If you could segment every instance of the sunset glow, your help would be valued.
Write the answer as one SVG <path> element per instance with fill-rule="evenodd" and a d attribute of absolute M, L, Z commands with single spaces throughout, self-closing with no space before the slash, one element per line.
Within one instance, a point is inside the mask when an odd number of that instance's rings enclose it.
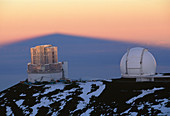
<path fill-rule="evenodd" d="M 60 33 L 93 37 L 104 38 L 110 40 L 114 40 L 140 43 L 164 46 L 170 46 L 170 0 L 0 0 L 0 45 L 4 45 L 10 43 L 15 42 L 26 39 L 31 37 L 49 34 L 54 33 Z"/>

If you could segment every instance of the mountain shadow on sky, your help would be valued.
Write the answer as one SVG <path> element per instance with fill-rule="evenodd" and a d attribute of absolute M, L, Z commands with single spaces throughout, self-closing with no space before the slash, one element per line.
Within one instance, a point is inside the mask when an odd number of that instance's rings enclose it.
<path fill-rule="evenodd" d="M 28 40 L 23 41 L 4 46 L 0 48 L 0 90 L 11 86 L 21 80 L 25 80 L 27 77 L 27 63 L 31 61 L 30 57 L 30 48 L 38 45 L 47 44 L 51 44 L 58 47 L 58 55 L 59 61 L 69 61 L 69 77 L 72 79 L 103 79 L 120 77 L 120 70 L 119 65 L 121 58 L 128 48 L 136 47 L 138 46 L 148 48 L 151 53 L 153 54 L 156 59 L 158 65 L 157 72 L 166 72 L 170 71 L 170 61 L 169 63 L 170 55 L 170 49 L 165 48 L 161 47 L 156 47 L 136 44 L 116 41 L 100 40 L 96 38 L 92 38 L 76 36 L 67 35 L 59 34 L 53 34 L 49 35 L 32 38 Z"/>

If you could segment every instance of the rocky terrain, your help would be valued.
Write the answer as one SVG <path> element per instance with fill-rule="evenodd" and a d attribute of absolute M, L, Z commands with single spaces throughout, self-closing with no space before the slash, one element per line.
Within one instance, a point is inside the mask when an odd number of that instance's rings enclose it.
<path fill-rule="evenodd" d="M 107 80 L 91 82 L 73 82 L 69 84 L 65 84 L 60 82 L 56 84 L 42 85 L 28 85 L 20 83 L 12 87 L 0 92 L 0 108 L 1 116 L 6 115 L 17 115 L 15 116 L 29 115 L 33 116 L 38 115 L 67 116 L 71 115 L 76 116 L 82 116 L 93 115 L 97 116 L 102 115 L 140 115 L 170 115 L 170 83 L 166 82 L 146 82 L 138 83 L 130 81 L 126 81 L 118 79 L 117 80 Z"/>

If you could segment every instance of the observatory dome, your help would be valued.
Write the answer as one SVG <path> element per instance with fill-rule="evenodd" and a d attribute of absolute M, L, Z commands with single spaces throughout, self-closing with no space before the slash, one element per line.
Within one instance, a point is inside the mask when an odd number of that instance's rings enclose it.
<path fill-rule="evenodd" d="M 122 58 L 120 64 L 121 76 L 123 77 L 127 77 L 131 78 L 147 76 L 155 75 L 156 69 L 156 62 L 154 57 L 153 56 L 147 49 L 139 47 L 134 47 L 136 48 L 132 48 L 128 50 L 127 51 Z"/>

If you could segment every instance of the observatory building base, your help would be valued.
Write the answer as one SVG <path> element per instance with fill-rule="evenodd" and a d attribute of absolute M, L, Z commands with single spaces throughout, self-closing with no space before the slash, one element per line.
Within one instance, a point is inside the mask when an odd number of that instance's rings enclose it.
<path fill-rule="evenodd" d="M 154 76 L 138 76 L 140 77 L 134 76 L 125 76 L 127 77 L 122 77 L 123 79 L 127 78 L 125 79 L 135 79 L 137 83 L 138 82 L 154 82 Z"/>
<path fill-rule="evenodd" d="M 140 78 L 136 78 L 136 82 L 153 82 L 154 81 L 154 77 L 138 77 Z"/>
<path fill-rule="evenodd" d="M 158 75 L 146 76 L 123 76 L 120 78 L 126 81 L 128 81 L 129 79 L 129 81 L 144 82 L 170 82 L 170 75 L 160 74 L 156 74 Z"/>
<path fill-rule="evenodd" d="M 61 80 L 62 78 L 62 72 L 58 73 L 45 73 L 39 74 L 41 73 L 37 74 L 35 74 L 31 73 L 33 74 L 28 74 L 28 81 L 34 83 L 37 81 L 38 82 L 48 82 L 52 81 Z"/>

